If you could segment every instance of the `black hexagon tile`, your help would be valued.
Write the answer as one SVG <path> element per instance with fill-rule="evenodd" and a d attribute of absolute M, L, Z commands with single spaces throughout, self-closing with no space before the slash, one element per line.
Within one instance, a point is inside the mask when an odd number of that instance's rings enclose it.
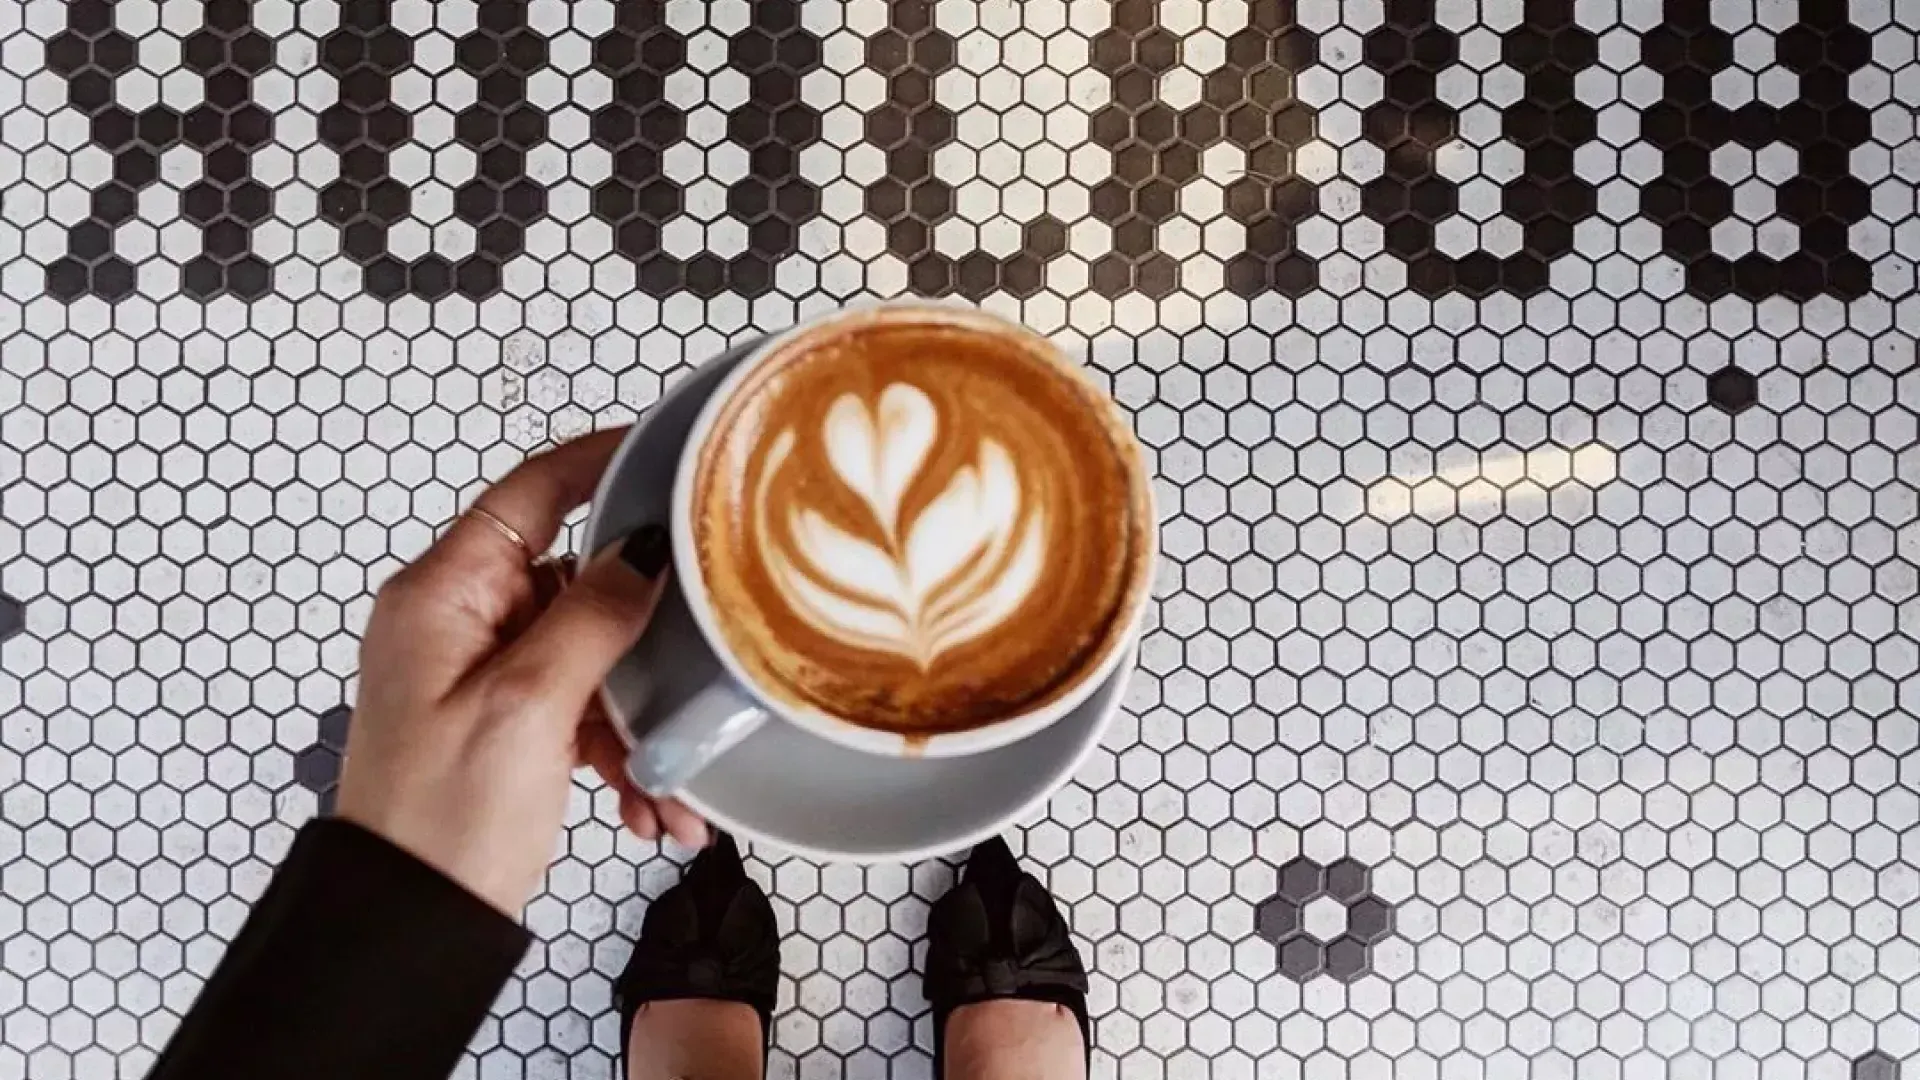
<path fill-rule="evenodd" d="M 1012 831 L 1088 946 L 1097 1076 L 1711 1076 L 1895 1080 L 1920 1039 L 1920 963 L 1905 916 L 1920 880 L 1920 647 L 1920 414 L 1917 15 L 1904 3 L 1329 3 L 1324 0 L 792 0 L 568 3 L 225 0 L 193 5 L 73 0 L 0 21 L 0 560 L 10 601 L 0 598 L 0 1077 L 138 1077 L 307 812 L 331 809 L 350 715 L 357 651 L 373 593 L 491 479 L 550 441 L 634 419 L 678 374 L 733 342 L 848 303 L 913 294 L 984 305 L 1049 333 L 1119 401 L 1150 453 L 1161 520 L 1156 600 L 1124 708 L 1069 786 Z M 945 867 L 824 867 L 768 848 L 750 853 L 789 934 L 770 1076 L 926 1077 L 931 1036 L 912 958 Z M 643 907 L 678 866 L 618 832 L 612 796 L 582 777 L 547 886 L 525 915 L 539 941 L 456 1075 L 615 1077 L 609 989 Z"/>
<path fill-rule="evenodd" d="M 1736 366 L 1729 366 L 1712 373 L 1707 379 L 1707 398 L 1717 408 L 1731 415 L 1739 415 L 1758 403 L 1758 381 L 1754 375 Z"/>
<path fill-rule="evenodd" d="M 0 642 L 4 642 L 24 630 L 26 610 L 24 602 L 5 594 L 0 594 Z"/>

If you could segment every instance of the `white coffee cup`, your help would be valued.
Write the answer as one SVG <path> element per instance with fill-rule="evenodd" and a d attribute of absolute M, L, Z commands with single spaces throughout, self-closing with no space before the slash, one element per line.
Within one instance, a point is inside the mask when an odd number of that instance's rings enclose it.
<path fill-rule="evenodd" d="M 610 676 L 603 690 L 609 713 L 621 719 L 631 750 L 629 773 L 645 791 L 669 794 L 762 725 L 771 721 L 790 723 L 820 737 L 881 757 L 943 757 L 988 751 L 1031 736 L 1079 707 L 1131 654 L 1148 604 L 1157 537 L 1150 485 L 1142 482 L 1142 550 L 1126 554 L 1137 566 L 1118 617 L 1124 626 L 1064 691 L 1025 711 L 967 730 L 911 737 L 850 722 L 825 710 L 798 704 L 763 691 L 727 644 L 695 549 L 692 513 L 699 464 L 732 395 L 791 339 L 845 322 L 889 319 L 937 320 L 997 334 L 1014 333 L 1044 342 L 1030 331 L 974 309 L 897 302 L 831 313 L 775 334 L 722 359 L 733 363 L 696 416 L 673 473 L 670 521 L 675 573 L 672 584 L 646 634 Z M 605 481 L 593 508 L 597 518 L 620 492 L 605 490 Z M 1086 378 L 1062 356 L 1061 369 Z M 608 478 L 624 471 L 618 455 Z M 1137 465 L 1141 478 L 1150 475 L 1143 458 Z"/>

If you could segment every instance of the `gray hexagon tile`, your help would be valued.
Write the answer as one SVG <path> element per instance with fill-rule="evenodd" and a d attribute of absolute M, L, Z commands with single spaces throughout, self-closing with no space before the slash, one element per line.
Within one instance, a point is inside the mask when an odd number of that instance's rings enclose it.
<path fill-rule="evenodd" d="M 297 753 L 293 758 L 294 778 L 300 787 L 313 794 L 317 811 L 322 815 L 332 813 L 337 793 L 338 779 L 345 755 L 347 732 L 351 717 L 351 708 L 340 704 L 318 715 L 316 737 L 313 743 Z"/>
<path fill-rule="evenodd" d="M 1856 1059 L 1852 1063 L 1851 1080 L 1899 1080 L 1901 1073 L 1900 1063 L 1883 1051 L 1875 1050 Z"/>
<path fill-rule="evenodd" d="M 33 0 L 0 22 L 0 1077 L 141 1076 L 301 822 L 331 809 L 372 592 L 486 482 L 547 442 L 633 418 L 681 371 L 740 338 L 858 300 L 913 293 L 982 304 L 1050 333 L 1129 409 L 1155 466 L 1165 553 L 1138 676 L 1104 745 L 1014 841 L 1058 893 L 1092 961 L 1097 1078 L 1537 1076 L 1897 1080 L 1920 1049 L 1920 950 L 1912 942 L 1920 847 L 1920 276 L 1920 17 L 1888 0 L 1756 4 L 1273 0 L 321 0 Z M 754 851 L 789 937 L 771 1075 L 926 1078 L 930 1037 L 914 952 L 947 866 L 840 868 Z M 677 875 L 675 861 L 619 835 L 608 795 L 583 783 L 570 806 L 565 851 L 527 917 L 539 941 L 456 1073 L 464 1079 L 613 1075 L 610 983 L 646 903 Z"/>

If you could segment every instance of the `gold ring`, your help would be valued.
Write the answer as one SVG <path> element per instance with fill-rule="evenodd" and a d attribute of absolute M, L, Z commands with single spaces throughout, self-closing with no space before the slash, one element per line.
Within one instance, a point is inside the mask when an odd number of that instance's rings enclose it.
<path fill-rule="evenodd" d="M 533 560 L 534 554 L 528 542 L 519 531 L 496 515 L 476 504 L 469 508 L 465 513 L 486 523 L 520 549 L 529 562 Z"/>

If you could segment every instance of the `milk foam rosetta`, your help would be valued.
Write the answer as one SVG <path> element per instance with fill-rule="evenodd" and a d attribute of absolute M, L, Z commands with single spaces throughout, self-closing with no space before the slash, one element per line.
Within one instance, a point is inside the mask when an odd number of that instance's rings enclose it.
<path fill-rule="evenodd" d="M 1011 454 L 998 440 L 981 436 L 973 457 L 934 482 L 938 489 L 910 518 L 902 512 L 905 493 L 930 462 L 942 424 L 930 396 L 909 381 L 888 384 L 871 405 L 851 391 L 836 398 L 819 424 L 819 437 L 834 475 L 858 498 L 880 533 L 877 544 L 843 529 L 820 510 L 802 503 L 775 508 L 774 485 L 791 461 L 798 434 L 790 428 L 776 436 L 754 498 L 755 530 L 763 539 L 767 574 L 789 607 L 815 631 L 848 646 L 895 653 L 926 669 L 946 650 L 997 628 L 1029 598 L 1041 577 L 1047 539 L 1045 512 L 1028 497 Z"/>
<path fill-rule="evenodd" d="M 921 318 L 825 327 L 790 343 L 731 396 L 700 468 L 693 517 L 702 570 L 731 649 L 769 690 L 866 726 L 926 734 L 976 726 L 1035 707 L 1068 686 L 1113 645 L 1136 581 L 1144 483 L 1131 445 L 1095 392 L 1023 337 L 927 321 Z"/>

